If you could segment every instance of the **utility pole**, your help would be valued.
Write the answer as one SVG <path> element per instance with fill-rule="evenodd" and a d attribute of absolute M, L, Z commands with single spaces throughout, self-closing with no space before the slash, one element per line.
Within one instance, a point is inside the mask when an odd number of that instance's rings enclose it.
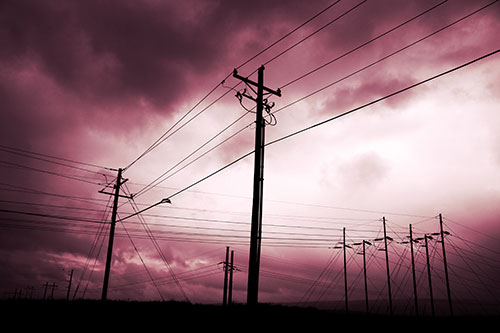
<path fill-rule="evenodd" d="M 48 286 L 49 285 L 47 281 L 43 286 L 44 288 L 43 300 L 47 299 L 46 298 L 46 297 Z"/>
<path fill-rule="evenodd" d="M 110 195 L 114 195 L 114 199 L 112 213 L 108 247 L 103 285 L 101 301 L 105 301 L 107 298 L 107 294 L 110 272 L 112 258 L 112 254 L 116 221 L 118 203 L 118 199 L 120 196 L 123 197 L 130 198 L 130 197 L 120 195 L 120 188 L 128 179 L 122 180 L 122 169 L 119 167 L 116 184 L 114 186 L 115 192 L 111 193 L 105 192 L 102 190 L 98 192 Z"/>
<path fill-rule="evenodd" d="M 344 269 L 344 276 L 345 296 L 345 310 L 347 314 L 349 312 L 348 307 L 348 289 L 347 284 L 346 257 L 346 244 L 345 233 L 346 229 L 344 226 L 343 231 L 343 249 Z"/>
<path fill-rule="evenodd" d="M 431 311 L 433 318 L 435 315 L 435 311 L 433 295 L 432 286 L 431 274 L 430 265 L 429 255 L 428 246 L 428 239 L 432 239 L 432 237 L 426 234 L 427 235 L 424 235 L 426 254 L 427 267 L 428 277 L 429 287 L 429 291 L 431 306 Z"/>
<path fill-rule="evenodd" d="M 384 233 L 385 253 L 386 259 L 387 279 L 388 290 L 389 304 L 389 309 L 390 315 L 393 315 L 392 300 L 391 288 L 390 279 L 390 269 L 389 265 L 388 248 L 387 241 L 386 224 L 386 220 L 384 216 L 383 219 L 383 229 Z"/>
<path fill-rule="evenodd" d="M 450 315 L 453 316 L 453 309 L 449 282 L 448 269 L 446 255 L 445 249 L 444 234 L 450 234 L 447 232 L 443 231 L 443 227 L 442 214 L 439 214 L 440 226 L 440 232 L 442 247 L 443 259 L 445 274 L 446 285 L 447 289 L 448 301 L 449 305 Z"/>
<path fill-rule="evenodd" d="M 73 269 L 71 269 L 70 274 L 69 282 L 68 284 L 67 295 L 66 300 L 69 301 L 70 292 L 71 288 L 73 273 Z"/>
<path fill-rule="evenodd" d="M 231 305 L 232 303 L 232 294 L 233 280 L 234 262 L 234 250 L 231 250 L 230 265 L 229 264 L 230 269 L 229 282 L 228 301 L 228 305 Z"/>
<path fill-rule="evenodd" d="M 419 316 L 418 302 L 417 291 L 416 280 L 415 265 L 414 258 L 413 241 L 414 243 L 412 232 L 412 226 L 410 223 L 409 228 L 410 235 L 409 237 L 411 257 L 412 268 L 413 284 L 414 294 L 415 310 L 416 316 Z"/>
<path fill-rule="evenodd" d="M 225 261 L 223 264 L 224 274 L 224 278 L 223 297 L 223 306 L 226 306 L 228 301 L 227 290 L 228 292 L 228 280 L 229 260 L 229 246 L 226 247 L 226 252 Z"/>
<path fill-rule="evenodd" d="M 261 245 L 262 223 L 263 190 L 264 160 L 265 130 L 265 120 L 263 116 L 264 107 L 270 110 L 270 105 L 264 105 L 264 91 L 277 96 L 281 96 L 280 90 L 275 91 L 264 86 L 264 65 L 258 68 L 258 83 L 247 78 L 240 76 L 235 68 L 233 76 L 249 86 L 253 86 L 257 88 L 257 95 L 255 98 L 245 94 L 242 95 L 256 102 L 256 119 L 255 142 L 254 176 L 253 183 L 253 196 L 250 243 L 248 279 L 247 300 L 247 305 L 256 305 L 258 302 L 258 293 Z"/>
<path fill-rule="evenodd" d="M 363 253 L 362 251 L 363 257 L 363 263 L 364 281 L 365 301 L 366 312 L 368 315 L 369 311 L 369 304 L 368 295 L 367 282 L 366 263 L 366 244 L 371 245 L 371 243 L 365 240 L 363 240 L 362 245 Z"/>
<path fill-rule="evenodd" d="M 50 286 L 51 288 L 51 300 L 55 299 L 54 298 L 54 291 L 57 287 L 56 283 L 55 282 Z"/>

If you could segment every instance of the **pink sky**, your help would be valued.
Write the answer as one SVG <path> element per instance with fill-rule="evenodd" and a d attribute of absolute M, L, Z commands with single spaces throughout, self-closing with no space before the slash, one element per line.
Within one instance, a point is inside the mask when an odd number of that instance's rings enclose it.
<path fill-rule="evenodd" d="M 28 157 L 29 153 L 13 153 L 10 147 L 116 169 L 125 168 L 235 68 L 332 3 L 328 1 L 143 1 L 3 1 L 0 7 L 0 39 L 1 165 L 0 209 L 50 215 L 101 220 L 108 197 L 97 192 L 117 173 L 93 166 L 62 162 L 94 171 L 89 172 Z M 309 296 L 309 300 L 336 301 L 342 299 L 341 259 L 326 266 L 345 226 L 350 243 L 380 237 L 382 216 L 386 216 L 391 237 L 402 241 L 408 233 L 408 224 L 413 223 L 417 234 L 439 232 L 438 213 L 442 213 L 450 233 L 450 259 L 455 296 L 465 298 L 470 296 L 458 282 L 462 270 L 470 272 L 459 253 L 474 262 L 473 248 L 498 260 L 500 172 L 500 59 L 498 54 L 389 99 L 266 148 L 265 165 L 263 237 L 260 301 L 295 302 L 305 298 L 306 293 L 325 267 L 331 268 L 331 287 L 320 297 L 320 288 Z M 419 18 L 291 85 L 287 83 L 436 5 L 442 1 L 367 1 L 273 61 L 273 57 L 363 1 L 342 0 L 311 22 L 237 70 L 245 77 L 266 62 L 265 84 L 272 89 L 282 88 L 282 97 L 270 97 L 278 109 L 348 75 L 477 10 L 492 1 L 447 1 Z M 245 303 L 252 190 L 253 157 L 249 157 L 172 199 L 173 204 L 156 207 L 143 216 L 191 302 L 221 302 L 223 273 L 217 263 L 224 260 L 225 246 L 231 246 L 241 271 L 235 274 L 234 300 Z M 347 79 L 276 113 L 277 125 L 265 128 L 268 142 L 341 113 L 499 49 L 500 4 L 495 3 L 468 18 Z M 43 283 L 58 283 L 57 297 L 64 297 L 69 270 L 74 269 L 74 285 L 89 286 L 85 297 L 100 298 L 107 243 L 106 239 L 89 280 L 97 249 L 92 255 L 88 271 L 82 276 L 99 224 L 3 212 L 0 247 L 1 291 L 5 294 L 33 285 L 39 297 Z M 232 91 L 125 171 L 129 192 L 136 193 L 245 113 Z M 247 125 L 245 130 L 218 148 L 135 199 L 142 209 L 197 181 L 253 149 L 254 115 L 250 113 L 185 163 Z M 161 299 L 133 246 L 119 222 L 108 297 L 115 299 Z M 164 299 L 183 299 L 168 270 L 135 217 L 124 223 Z M 394 285 L 409 283 L 407 248 L 395 242 L 392 246 Z M 373 251 L 371 297 L 385 297 L 382 252 Z M 348 255 L 352 299 L 362 299 L 361 256 Z M 440 250 L 433 242 L 437 296 L 444 299 Z M 189 119 L 228 90 L 221 85 L 184 120 Z M 124 198 L 118 214 L 122 217 L 134 212 Z M 412 293 L 401 286 L 395 297 L 409 299 Z M 83 179 L 89 183 L 37 171 L 33 168 Z M 234 86 L 238 81 L 229 76 L 223 86 Z M 423 258 L 419 258 L 419 274 L 424 274 Z M 422 298 L 428 290 L 421 284 Z"/>

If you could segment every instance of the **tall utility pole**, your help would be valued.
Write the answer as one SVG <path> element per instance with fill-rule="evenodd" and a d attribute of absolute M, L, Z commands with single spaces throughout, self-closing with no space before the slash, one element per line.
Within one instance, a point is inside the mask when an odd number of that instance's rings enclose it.
<path fill-rule="evenodd" d="M 105 301 L 107 298 L 107 293 L 109 280 L 110 270 L 112 258 L 112 254 L 116 221 L 118 201 L 119 196 L 126 197 L 119 194 L 120 190 L 120 186 L 124 184 L 128 179 L 122 180 L 122 169 L 119 167 L 116 184 L 114 186 L 115 192 L 111 193 L 100 191 L 98 192 L 110 195 L 114 195 L 114 199 L 112 213 L 108 247 L 103 285 L 102 294 L 101 300 Z"/>
<path fill-rule="evenodd" d="M 431 305 L 431 311 L 433 318 L 435 315 L 435 311 L 433 293 L 432 286 L 431 273 L 429 256 L 428 245 L 428 239 L 432 239 L 432 237 L 428 235 L 424 235 L 425 246 L 426 254 L 426 259 L 428 276 L 429 290 L 430 299 Z"/>
<path fill-rule="evenodd" d="M 223 263 L 224 273 L 224 278 L 223 297 L 223 306 L 226 306 L 228 302 L 228 298 L 227 294 L 228 288 L 228 280 L 229 260 L 229 246 L 227 246 L 226 249 L 225 262 Z"/>
<path fill-rule="evenodd" d="M 390 279 L 390 270 L 389 263 L 388 250 L 387 239 L 388 239 L 386 231 L 386 220 L 384 216 L 383 218 L 383 227 L 384 235 L 385 253 L 386 259 L 387 279 L 388 290 L 389 304 L 389 309 L 390 315 L 393 315 L 392 300 L 391 288 Z"/>
<path fill-rule="evenodd" d="M 345 233 L 346 229 L 344 226 L 343 231 L 343 249 L 344 269 L 344 276 L 345 296 L 345 311 L 348 312 L 349 312 L 348 307 L 348 289 L 347 284 L 346 257 L 346 244 Z"/>
<path fill-rule="evenodd" d="M 253 183 L 253 196 L 250 243 L 248 279 L 247 300 L 247 305 L 256 305 L 258 302 L 258 289 L 259 281 L 260 259 L 262 224 L 263 185 L 264 165 L 265 124 L 265 120 L 263 116 L 264 104 L 264 91 L 277 96 L 281 96 L 280 90 L 275 91 L 264 86 L 264 65 L 258 69 L 258 83 L 247 78 L 240 76 L 235 68 L 233 75 L 234 77 L 242 81 L 247 85 L 257 87 L 257 97 L 253 98 L 245 94 L 244 96 L 253 100 L 256 102 L 256 119 L 255 142 L 254 176 Z"/>
<path fill-rule="evenodd" d="M 409 228 L 410 235 L 409 238 L 411 254 L 412 272 L 413 282 L 414 296 L 415 310 L 416 316 L 419 316 L 418 302 L 417 291 L 416 279 L 415 266 L 414 258 L 413 241 L 414 243 L 412 231 L 412 226 L 410 223 Z"/>
<path fill-rule="evenodd" d="M 443 231 L 443 227 L 442 214 L 439 214 L 440 226 L 440 233 L 442 246 L 443 260 L 444 266 L 445 276 L 447 291 L 450 314 L 452 317 L 453 315 L 453 311 L 451 295 L 450 288 L 447 262 L 445 248 L 444 233 L 448 234 L 449 233 Z"/>

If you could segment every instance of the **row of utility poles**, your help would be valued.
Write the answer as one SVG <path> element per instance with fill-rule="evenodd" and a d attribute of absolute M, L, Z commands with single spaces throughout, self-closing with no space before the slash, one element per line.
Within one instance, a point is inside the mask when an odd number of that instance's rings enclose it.
<path fill-rule="evenodd" d="M 25 288 L 15 288 L 15 290 L 12 294 L 12 299 L 32 299 L 36 287 L 30 286 Z M 42 285 L 43 291 L 43 300 L 50 299 L 50 300 L 54 299 L 54 293 L 58 286 L 54 281 L 52 284 L 46 283 Z M 70 272 L 70 278 L 69 276 L 67 291 L 66 296 L 66 300 L 69 300 L 72 282 L 73 272 L 73 268 Z"/>
<path fill-rule="evenodd" d="M 411 223 L 409 226 L 409 240 L 401 243 L 404 244 L 410 244 L 410 253 L 411 257 L 415 311 L 416 315 L 419 316 L 419 311 L 417 289 L 417 283 L 415 270 L 414 251 L 414 244 L 423 240 L 426 253 L 426 263 L 432 316 L 435 316 L 434 298 L 433 298 L 431 270 L 429 254 L 428 240 L 433 239 L 433 236 L 441 236 L 439 241 L 442 246 L 442 253 L 446 286 L 449 311 L 450 315 L 453 316 L 453 305 L 451 295 L 445 245 L 444 236 L 450 234 L 443 230 L 442 214 L 439 214 L 440 233 L 425 234 L 424 237 L 417 238 L 413 238 L 413 229 Z M 373 241 L 384 241 L 384 248 L 379 250 L 385 252 L 388 298 L 389 313 L 393 316 L 393 309 L 389 260 L 388 241 L 394 240 L 386 234 L 386 218 L 382 217 L 384 234 L 383 238 L 378 238 Z M 343 248 L 344 276 L 344 287 L 345 311 L 349 312 L 348 290 L 346 248 L 352 248 L 346 242 L 346 228 L 343 228 L 343 235 L 342 246 L 335 246 L 334 248 Z M 366 313 L 369 313 L 369 306 L 367 282 L 366 257 L 366 245 L 373 245 L 368 241 L 364 240 L 359 243 L 354 243 L 351 245 L 362 245 L 363 267 L 365 302 Z"/>

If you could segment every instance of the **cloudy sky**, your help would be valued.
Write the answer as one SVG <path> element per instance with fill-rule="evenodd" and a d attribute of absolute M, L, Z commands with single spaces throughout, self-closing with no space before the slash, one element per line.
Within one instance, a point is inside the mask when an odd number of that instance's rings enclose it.
<path fill-rule="evenodd" d="M 134 205 L 120 197 L 119 219 L 172 195 L 172 205 L 163 204 L 118 224 L 109 296 L 115 299 L 188 299 L 193 302 L 221 302 L 223 266 L 226 245 L 235 250 L 235 301 L 245 303 L 252 194 L 253 155 L 246 158 L 185 191 L 187 187 L 254 149 L 254 104 L 249 98 L 239 102 L 235 95 L 246 87 L 230 75 L 235 67 L 240 75 L 256 80 L 255 69 L 265 64 L 265 86 L 282 91 L 282 97 L 268 96 L 277 123 L 266 127 L 267 143 L 370 102 L 499 49 L 500 5 L 497 1 L 433 0 L 417 1 L 375 0 L 307 1 L 152 0 L 136 1 L 22 1 L 2 1 L 0 8 L 0 153 L 1 297 L 32 286 L 34 297 L 42 297 L 44 283 L 57 283 L 56 297 L 65 297 L 70 270 L 74 269 L 73 292 L 78 285 L 76 297 L 100 298 L 112 201 L 98 190 L 112 191 L 117 168 L 125 168 L 122 195 L 135 194 Z M 447 75 L 320 126 L 266 147 L 260 300 L 285 302 L 342 300 L 341 250 L 334 248 L 341 239 L 343 226 L 349 244 L 381 237 L 383 216 L 387 220 L 394 285 L 409 283 L 408 245 L 398 243 L 406 239 L 410 222 L 418 236 L 439 231 L 438 213 L 442 213 L 449 236 L 454 296 L 468 298 L 461 292 L 487 282 L 479 278 L 468 286 L 458 286 L 457 278 L 475 259 L 499 260 L 500 176 L 500 56 L 495 54 Z M 370 256 L 372 298 L 385 298 L 384 256 L 375 243 Z M 354 244 L 349 258 L 350 299 L 362 299 L 361 259 Z M 432 262 L 437 284 L 443 284 L 441 244 L 433 240 Z M 423 250 L 419 249 L 418 274 L 425 273 Z M 401 286 L 396 297 L 407 300 L 412 294 Z M 424 299 L 428 292 L 423 278 L 419 286 Z M 144 228 L 144 222 L 151 229 L 153 241 Z"/>

